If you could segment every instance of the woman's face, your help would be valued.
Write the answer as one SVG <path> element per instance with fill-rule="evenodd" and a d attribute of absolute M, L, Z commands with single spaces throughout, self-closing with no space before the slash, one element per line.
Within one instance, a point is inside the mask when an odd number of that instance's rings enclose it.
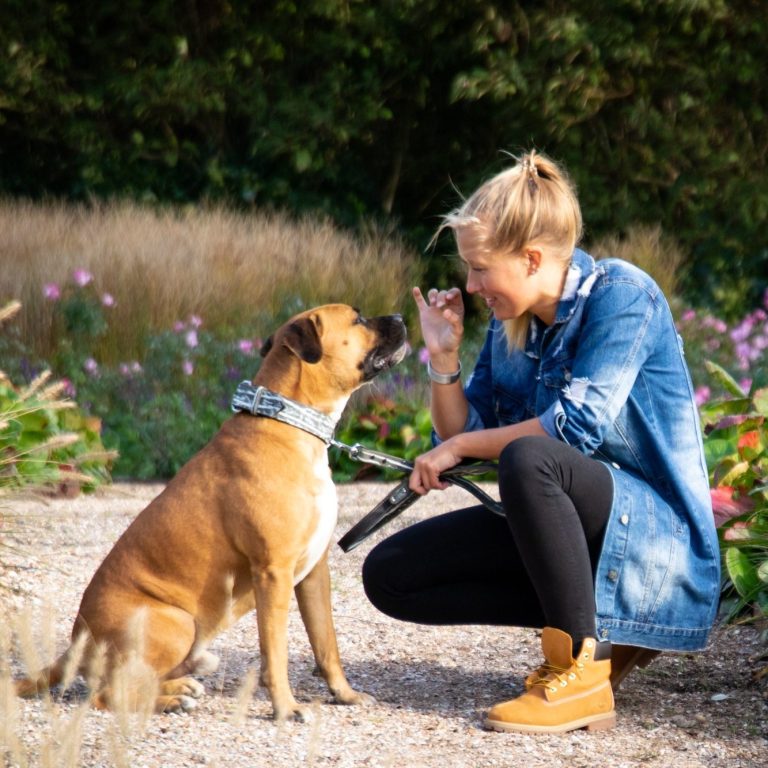
<path fill-rule="evenodd" d="M 496 319 L 501 321 L 517 318 L 529 310 L 533 311 L 536 298 L 533 285 L 536 272 L 531 270 L 530 260 L 525 256 L 512 256 L 491 254 L 481 247 L 481 241 L 476 230 L 470 227 L 457 229 L 456 238 L 459 254 L 467 269 L 466 289 L 469 294 L 478 294 L 492 311 Z"/>

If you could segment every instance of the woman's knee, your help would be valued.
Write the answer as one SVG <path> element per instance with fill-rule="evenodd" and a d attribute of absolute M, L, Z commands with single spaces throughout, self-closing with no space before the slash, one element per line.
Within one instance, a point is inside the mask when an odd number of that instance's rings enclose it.
<path fill-rule="evenodd" d="M 524 482 L 529 480 L 547 466 L 549 458 L 552 452 L 553 444 L 557 442 L 554 438 L 543 436 L 526 436 L 510 442 L 502 451 L 499 458 L 499 478 L 517 479 Z"/>

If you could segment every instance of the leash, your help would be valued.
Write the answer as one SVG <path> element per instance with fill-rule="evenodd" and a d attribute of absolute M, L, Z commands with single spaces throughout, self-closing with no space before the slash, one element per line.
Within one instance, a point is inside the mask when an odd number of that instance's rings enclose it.
<path fill-rule="evenodd" d="M 353 460 L 385 468 L 408 473 L 385 497 L 379 504 L 343 535 L 338 544 L 345 553 L 350 552 L 371 535 L 404 511 L 419 499 L 420 495 L 410 489 L 408 483 L 413 467 L 412 462 L 357 444 L 350 446 L 332 438 L 330 445 L 347 453 Z M 440 477 L 443 481 L 462 488 L 474 496 L 488 509 L 495 514 L 504 516 L 503 506 L 470 480 L 466 475 L 480 475 L 496 469 L 498 465 L 488 462 L 474 462 L 460 464 L 441 473 Z"/>
<path fill-rule="evenodd" d="M 398 457 L 366 447 L 358 443 L 350 446 L 334 438 L 335 422 L 331 417 L 315 409 L 245 380 L 238 385 L 231 402 L 232 412 L 242 412 L 274 419 L 303 430 L 321 439 L 326 445 L 346 452 L 352 460 L 405 473 L 405 477 L 382 501 L 347 532 L 338 542 L 344 552 L 349 552 L 376 531 L 418 500 L 419 495 L 408 487 L 409 476 L 413 470 L 413 463 Z M 502 505 L 466 477 L 483 474 L 496 469 L 496 464 L 485 462 L 462 463 L 442 473 L 439 479 L 462 488 L 474 496 L 493 513 L 504 516 Z"/>

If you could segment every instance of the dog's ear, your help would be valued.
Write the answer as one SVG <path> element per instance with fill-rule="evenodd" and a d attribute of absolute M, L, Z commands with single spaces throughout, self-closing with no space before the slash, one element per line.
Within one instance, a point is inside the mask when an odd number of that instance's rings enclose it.
<path fill-rule="evenodd" d="M 267 356 L 267 355 L 273 346 L 273 336 L 270 336 L 263 344 L 260 350 L 260 354 L 262 358 Z"/>
<path fill-rule="evenodd" d="M 309 318 L 304 317 L 292 322 L 287 328 L 282 342 L 303 361 L 309 363 L 316 363 L 322 358 L 322 348 L 317 328 L 314 322 Z"/>

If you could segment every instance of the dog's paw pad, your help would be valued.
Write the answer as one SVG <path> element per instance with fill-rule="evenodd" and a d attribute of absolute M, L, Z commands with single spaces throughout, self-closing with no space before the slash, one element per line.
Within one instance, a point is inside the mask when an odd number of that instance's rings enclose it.
<path fill-rule="evenodd" d="M 196 699 L 190 696 L 182 695 L 178 697 L 179 707 L 178 711 L 186 712 L 190 712 L 194 710 L 198 705 Z"/>
<path fill-rule="evenodd" d="M 181 692 L 183 695 L 195 698 L 199 698 L 205 694 L 205 688 L 203 684 L 193 679 L 186 679 L 183 688 Z"/>

